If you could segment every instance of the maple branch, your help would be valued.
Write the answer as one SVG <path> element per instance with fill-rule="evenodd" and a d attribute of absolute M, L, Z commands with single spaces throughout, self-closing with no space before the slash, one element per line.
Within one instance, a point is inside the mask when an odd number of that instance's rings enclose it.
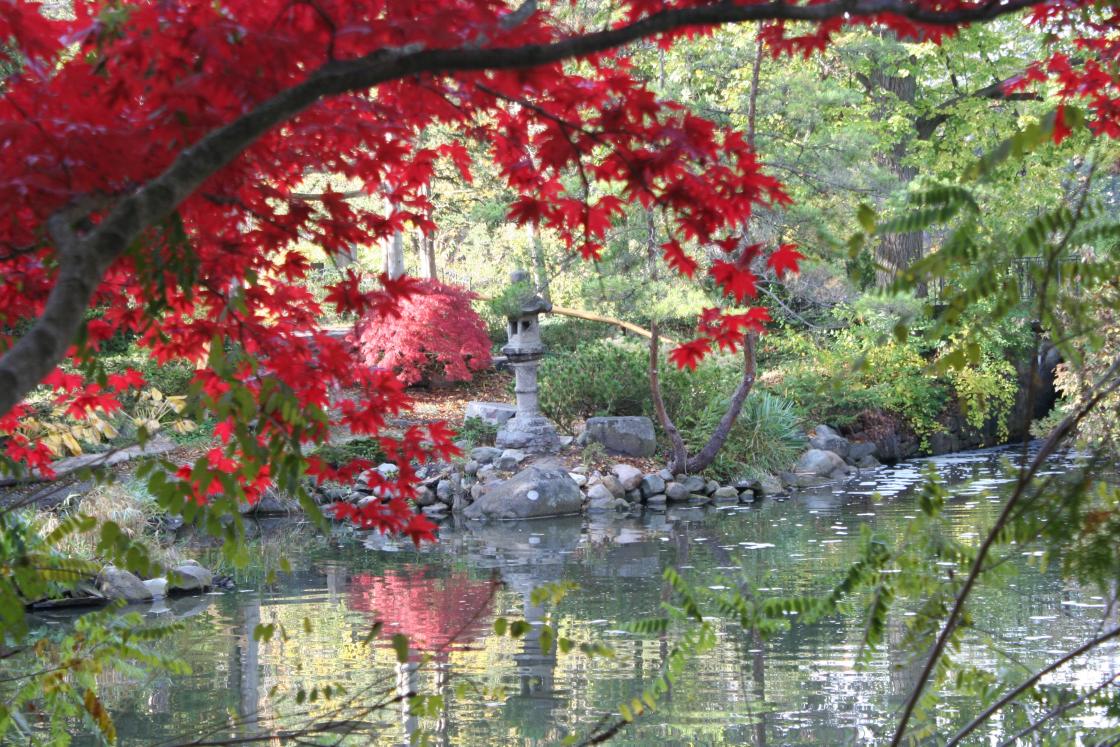
<path fill-rule="evenodd" d="M 903 0 L 831 0 L 820 4 L 800 5 L 778 0 L 753 6 L 723 3 L 661 11 L 616 28 L 569 37 L 552 43 L 508 47 L 427 49 L 419 44 L 383 48 L 357 59 L 327 62 L 301 82 L 273 96 L 239 118 L 215 130 L 182 151 L 165 171 L 116 203 L 106 217 L 84 236 L 62 235 L 76 223 L 66 215 L 55 222 L 64 240 L 58 245 L 59 271 L 43 312 L 24 335 L 0 357 L 0 415 L 10 412 L 62 359 L 75 338 L 97 286 L 109 266 L 121 256 L 143 230 L 163 221 L 208 178 L 230 163 L 274 127 L 294 117 L 323 98 L 368 89 L 384 83 L 423 74 L 436 75 L 470 71 L 525 69 L 611 50 L 649 36 L 682 29 L 758 21 L 781 20 L 819 22 L 839 17 L 868 18 L 888 14 L 923 24 L 951 27 L 1010 14 L 1037 4 L 1039 0 L 1007 0 L 938 11 Z"/>

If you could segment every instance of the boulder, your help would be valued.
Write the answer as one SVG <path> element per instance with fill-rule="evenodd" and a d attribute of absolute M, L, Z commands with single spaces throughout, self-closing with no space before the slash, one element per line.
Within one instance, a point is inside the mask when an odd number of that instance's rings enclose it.
<path fill-rule="evenodd" d="M 593 417 L 586 421 L 585 437 L 588 442 L 601 443 L 608 453 L 637 457 L 650 457 L 656 452 L 656 437 L 652 420 L 646 417 L 636 416 L 621 416 L 619 417 Z"/>
<path fill-rule="evenodd" d="M 665 491 L 668 501 L 682 501 L 687 500 L 691 492 L 681 483 L 674 481 L 666 484 Z"/>
<path fill-rule="evenodd" d="M 421 509 L 424 514 L 430 518 L 436 519 L 445 517 L 450 509 L 450 507 L 443 503 L 436 503 L 426 506 Z"/>
<path fill-rule="evenodd" d="M 677 475 L 675 479 L 678 483 L 682 484 L 689 493 L 704 493 L 707 488 L 707 482 L 701 477 L 697 475 Z"/>
<path fill-rule="evenodd" d="M 705 486 L 704 492 L 708 495 L 712 495 L 721 487 L 719 483 L 714 480 L 708 480 Z"/>
<path fill-rule="evenodd" d="M 202 591 L 209 588 L 213 582 L 213 574 L 203 566 L 192 560 L 175 567 L 173 571 L 173 578 L 168 586 L 168 591 Z"/>
<path fill-rule="evenodd" d="M 607 488 L 615 498 L 620 498 L 624 497 L 626 491 L 621 482 L 613 475 L 605 475 L 601 477 L 599 482 Z"/>
<path fill-rule="evenodd" d="M 471 476 L 476 475 L 481 466 L 479 462 L 473 459 L 469 459 L 464 465 L 463 470 L 466 475 Z"/>
<path fill-rule="evenodd" d="M 264 491 L 256 502 L 252 504 L 245 503 L 240 506 L 241 515 L 262 517 L 267 516 L 286 516 L 298 508 L 296 502 L 286 499 L 275 487 L 269 487 Z"/>
<path fill-rule="evenodd" d="M 798 461 L 794 469 L 795 473 L 800 475 L 805 474 L 818 477 L 829 477 L 833 473 L 846 467 L 846 463 L 837 453 L 827 450 L 813 448 L 805 452 Z"/>
<path fill-rule="evenodd" d="M 616 464 L 611 467 L 611 471 L 621 484 L 625 491 L 629 491 L 637 489 L 642 481 L 643 477 L 642 471 L 628 464 Z"/>
<path fill-rule="evenodd" d="M 530 466 L 509 479 L 488 487 L 478 499 L 464 510 L 466 518 L 477 519 L 514 520 L 566 515 L 579 513 L 582 507 L 583 495 L 571 477 L 563 470 Z"/>
<path fill-rule="evenodd" d="M 848 458 L 850 446 L 849 441 L 827 425 L 817 425 L 814 429 L 814 434 L 809 442 L 811 447 L 815 449 L 833 452 L 843 459 Z"/>
<path fill-rule="evenodd" d="M 497 458 L 494 462 L 498 469 L 505 471 L 511 471 L 517 468 L 520 463 L 525 460 L 527 455 L 523 451 L 516 449 L 505 449 Z"/>
<path fill-rule="evenodd" d="M 489 464 L 499 457 L 503 453 L 501 449 L 487 446 L 481 446 L 470 449 L 470 455 L 471 459 L 477 462 L 481 465 Z"/>
<path fill-rule="evenodd" d="M 774 475 L 766 474 L 757 479 L 752 485 L 751 488 L 756 495 L 767 497 L 779 495 L 786 491 L 780 479 Z"/>
<path fill-rule="evenodd" d="M 579 473 L 573 472 L 569 472 L 569 477 L 571 477 L 578 487 L 584 487 L 588 482 L 587 476 Z"/>
<path fill-rule="evenodd" d="M 592 502 L 609 499 L 611 501 L 615 500 L 615 496 L 613 494 L 606 486 L 601 483 L 596 483 L 587 490 L 587 496 Z"/>
<path fill-rule="evenodd" d="M 588 511 L 597 513 L 601 512 L 618 511 L 629 509 L 629 505 L 625 500 L 615 497 L 606 490 L 595 490 L 604 486 L 596 484 L 588 494 L 590 499 L 587 507 Z"/>
<path fill-rule="evenodd" d="M 475 418 L 494 426 L 500 426 L 516 415 L 516 408 L 513 404 L 479 401 L 471 401 L 466 405 L 464 420 Z"/>
<path fill-rule="evenodd" d="M 424 507 L 432 505 L 443 500 L 437 493 L 424 486 L 420 486 L 417 490 L 416 503 L 419 507 Z M 449 493 L 446 500 L 450 500 L 450 495 Z"/>
<path fill-rule="evenodd" d="M 664 507 L 667 501 L 667 496 L 663 493 L 648 495 L 645 500 L 647 506 L 654 507 L 652 508 Z"/>
<path fill-rule="evenodd" d="M 112 565 L 106 565 L 98 575 L 95 582 L 98 590 L 105 598 L 116 600 L 121 599 L 130 602 L 148 601 L 153 598 L 153 593 L 137 576 L 126 570 L 118 568 Z"/>
<path fill-rule="evenodd" d="M 882 466 L 880 462 L 872 455 L 868 454 L 857 461 L 855 466 L 862 470 L 873 470 Z"/>
<path fill-rule="evenodd" d="M 641 495 L 640 490 L 635 489 L 626 491 L 625 500 L 631 503 L 641 503 Z"/>
<path fill-rule="evenodd" d="M 874 442 L 864 441 L 859 442 L 850 442 L 849 451 L 847 458 L 851 463 L 856 463 L 866 456 L 873 456 L 876 449 Z"/>
<path fill-rule="evenodd" d="M 647 499 L 653 495 L 664 493 L 666 486 L 666 482 L 658 473 L 644 476 L 639 485 L 640 493 Z"/>
<path fill-rule="evenodd" d="M 149 591 L 153 599 L 160 599 L 166 596 L 168 584 L 168 580 L 162 576 L 157 578 L 149 579 L 142 582 Z"/>
<path fill-rule="evenodd" d="M 711 495 L 712 499 L 717 503 L 725 504 L 730 503 L 737 503 L 739 499 L 739 492 L 734 486 L 724 486 L 716 489 Z"/>

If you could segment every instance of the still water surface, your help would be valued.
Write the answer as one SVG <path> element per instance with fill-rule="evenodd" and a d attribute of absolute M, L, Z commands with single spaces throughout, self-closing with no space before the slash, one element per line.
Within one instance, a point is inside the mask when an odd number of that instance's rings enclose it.
<path fill-rule="evenodd" d="M 656 615 L 669 594 L 660 572 L 671 564 L 695 584 L 717 589 L 746 581 L 764 594 L 788 594 L 829 588 L 856 554 L 862 524 L 896 537 L 916 514 L 916 490 L 929 463 L 955 486 L 947 510 L 959 539 L 975 538 L 991 523 L 1010 480 L 1012 451 L 988 450 L 904 463 L 841 486 L 803 492 L 791 499 L 718 509 L 677 509 L 622 518 L 581 518 L 498 525 L 445 524 L 439 545 L 420 551 L 378 538 L 347 534 L 302 550 L 285 529 L 267 541 L 292 558 L 295 571 L 268 588 L 261 580 L 239 579 L 238 590 L 160 604 L 148 613 L 154 619 L 182 618 L 186 627 L 161 646 L 190 664 L 192 674 L 105 678 L 101 685 L 124 745 L 170 744 L 244 736 L 297 726 L 295 692 L 338 683 L 367 703 L 393 695 L 399 685 L 445 696 L 440 712 L 417 721 L 395 704 L 361 716 L 355 744 L 406 744 L 418 724 L 438 745 L 556 744 L 569 734 L 583 735 L 658 675 L 672 642 L 619 631 L 618 622 Z M 626 728 L 612 744 L 866 745 L 882 742 L 921 665 L 902 650 L 905 612 L 900 610 L 889 624 L 887 641 L 865 665 L 857 666 L 863 621 L 855 612 L 762 641 L 728 624 L 721 626 L 716 648 L 691 662 L 659 711 Z M 1100 592 L 1066 583 L 1024 557 L 1000 588 L 977 593 L 971 609 L 984 630 L 972 635 L 960 656 L 991 670 L 1037 668 L 1092 636 L 1107 613 Z M 529 597 L 534 587 L 561 580 L 579 585 L 558 607 L 561 635 L 609 643 L 614 658 L 589 660 L 579 653 L 542 656 L 535 628 L 523 641 L 494 635 L 493 620 L 500 615 L 541 620 Z M 1120 668 L 1120 651 L 1114 644 L 1061 673 L 1058 680 L 1093 687 Z M 399 666 L 386 638 L 397 630 L 410 633 L 414 649 L 430 653 L 419 668 Z M 1086 736 L 1112 733 L 1120 724 L 1085 716 Z M 375 618 L 385 620 L 385 632 L 372 647 L 363 641 Z M 255 626 L 272 623 L 279 629 L 269 642 L 254 641 Z M 337 698 L 310 706 L 317 716 L 328 716 Z M 1055 459 L 1052 472 L 1069 470 L 1069 461 Z M 952 721 L 956 706 L 950 701 L 941 716 Z"/>

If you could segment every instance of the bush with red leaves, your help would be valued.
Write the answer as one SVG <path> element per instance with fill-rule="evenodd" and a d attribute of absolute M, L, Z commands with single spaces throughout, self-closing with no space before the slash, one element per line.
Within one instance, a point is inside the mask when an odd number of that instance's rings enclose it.
<path fill-rule="evenodd" d="M 400 315 L 394 318 L 371 314 L 362 318 L 356 328 L 356 341 L 359 354 L 372 367 L 392 369 L 406 385 L 425 382 L 471 380 L 471 371 L 481 370 L 491 365 L 490 342 L 485 323 L 470 305 L 476 295 L 468 291 L 432 280 L 417 282 L 418 292 L 400 304 Z"/>

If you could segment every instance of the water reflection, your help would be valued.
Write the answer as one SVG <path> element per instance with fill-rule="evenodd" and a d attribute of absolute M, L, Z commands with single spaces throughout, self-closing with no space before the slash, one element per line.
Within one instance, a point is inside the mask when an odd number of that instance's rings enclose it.
<path fill-rule="evenodd" d="M 672 594 L 660 571 L 671 565 L 695 584 L 786 595 L 828 588 L 856 554 L 861 524 L 898 536 L 916 512 L 913 494 L 928 463 L 955 481 L 980 480 L 956 492 L 947 507 L 957 540 L 973 537 L 993 520 L 1013 453 L 989 451 L 900 465 L 836 488 L 804 492 L 789 500 L 713 510 L 675 507 L 638 516 L 482 525 L 452 520 L 442 528 L 440 545 L 418 553 L 408 545 L 374 536 L 310 553 L 279 589 L 247 591 L 172 601 L 152 615 L 192 615 L 190 625 L 165 648 L 192 663 L 191 676 L 104 681 L 105 700 L 113 706 L 124 745 L 210 736 L 273 734 L 303 722 L 291 713 L 322 717 L 333 708 L 322 701 L 295 709 L 294 693 L 335 682 L 350 692 L 437 693 L 444 697 L 438 712 L 422 719 L 401 702 L 365 717 L 356 743 L 407 744 L 421 725 L 441 745 L 550 744 L 590 729 L 605 714 L 636 695 L 664 668 L 672 646 L 672 635 L 645 639 L 616 630 L 617 622 L 655 615 Z M 866 666 L 856 667 L 863 621 L 857 613 L 794 629 L 772 640 L 722 624 L 716 648 L 690 665 L 657 711 L 622 732 L 616 743 L 799 745 L 875 744 L 892 721 L 891 710 L 913 685 L 921 664 L 904 651 L 905 621 L 902 611 L 890 619 L 884 644 Z M 1036 667 L 1091 635 L 1106 610 L 1098 592 L 1076 588 L 1030 566 L 1024 557 L 1012 582 L 977 596 L 974 609 L 986 630 L 967 638 L 958 656 L 982 668 Z M 532 604 L 531 590 L 559 580 L 579 584 L 558 610 L 560 633 L 578 640 L 604 640 L 617 651 L 611 660 L 540 651 L 540 628 L 546 611 Z M 1115 645 L 1060 676 L 1091 687 L 1120 666 Z M 530 633 L 518 640 L 493 634 L 493 619 L 498 616 L 525 616 Z M 388 636 L 407 631 L 415 656 L 398 664 Z M 259 642 L 252 632 L 259 623 L 283 625 L 292 635 Z M 375 647 L 361 644 L 374 620 L 384 620 L 384 631 Z M 945 718 L 969 704 L 947 703 Z M 313 624 L 310 635 L 302 632 L 305 617 Z"/>

